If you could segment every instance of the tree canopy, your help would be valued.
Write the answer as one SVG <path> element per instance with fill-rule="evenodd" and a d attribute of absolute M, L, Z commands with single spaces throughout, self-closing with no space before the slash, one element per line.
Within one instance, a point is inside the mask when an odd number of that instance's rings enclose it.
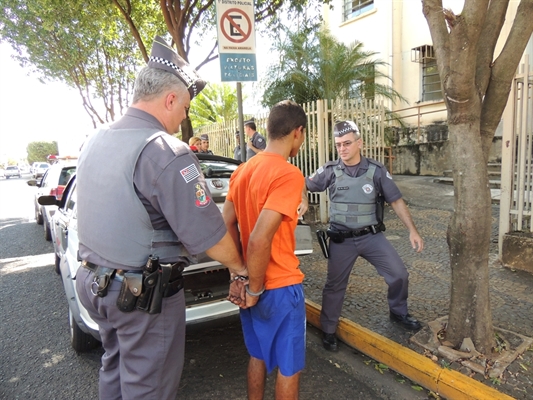
<path fill-rule="evenodd" d="M 58 155 L 58 146 L 56 141 L 51 142 L 41 141 L 35 141 L 37 142 L 32 142 L 27 145 L 27 160 L 30 165 L 36 162 L 46 162 L 48 161 L 47 157 L 50 155 Z"/>
<path fill-rule="evenodd" d="M 399 93 L 395 92 L 390 86 L 375 82 L 380 79 L 389 79 L 377 68 L 385 63 L 374 58 L 376 53 L 369 51 L 365 51 L 363 43 L 355 41 L 347 46 L 335 38 L 326 27 L 317 28 L 315 24 L 305 25 L 299 30 L 295 32 L 289 26 L 284 29 L 284 35 L 275 42 L 274 48 L 279 55 L 279 59 L 273 63 L 267 76 L 263 83 L 265 90 L 262 102 L 264 106 L 271 106 L 281 100 L 288 98 L 293 100 L 300 104 L 319 99 L 332 99 L 340 96 L 345 98 L 366 99 L 373 98 L 378 95 L 393 99 L 401 97 Z"/>
<path fill-rule="evenodd" d="M 238 117 L 236 88 L 232 87 L 228 84 L 208 84 L 191 104 L 189 114 L 193 127 L 197 129 L 202 126 L 232 120 Z"/>

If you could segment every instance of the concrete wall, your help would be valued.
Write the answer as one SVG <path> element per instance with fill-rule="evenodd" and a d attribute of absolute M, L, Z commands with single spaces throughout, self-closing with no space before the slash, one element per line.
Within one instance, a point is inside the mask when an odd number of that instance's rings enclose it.
<path fill-rule="evenodd" d="M 526 271 L 533 274 L 533 233 L 517 232 L 507 233 L 503 238 L 502 257 L 502 263 L 507 267 Z"/>
<path fill-rule="evenodd" d="M 387 128 L 387 138 L 394 149 L 392 151 L 394 156 L 392 173 L 403 175 L 418 175 L 441 176 L 447 171 L 452 169 L 451 158 L 452 160 L 451 145 L 448 139 L 448 130 L 446 125 L 441 122 L 420 128 L 420 134 L 416 128 Z M 489 156 L 489 163 L 499 163 L 501 160 L 501 136 L 495 136 Z"/>

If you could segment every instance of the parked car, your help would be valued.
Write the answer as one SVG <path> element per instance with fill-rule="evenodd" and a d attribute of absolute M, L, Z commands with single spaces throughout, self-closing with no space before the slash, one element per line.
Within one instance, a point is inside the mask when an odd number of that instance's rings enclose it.
<path fill-rule="evenodd" d="M 5 170 L 5 175 L 6 179 L 13 178 L 11 177 L 16 177 L 21 178 L 22 174 L 20 168 L 17 166 L 7 166 Z"/>
<path fill-rule="evenodd" d="M 96 347 L 100 340 L 97 324 L 92 320 L 84 307 L 80 303 L 75 287 L 76 274 L 81 262 L 78 255 L 77 209 L 76 179 L 75 174 L 66 187 L 61 200 L 56 200 L 56 196 L 43 196 L 38 200 L 45 206 L 58 205 L 58 209 L 53 218 L 55 254 L 60 258 L 58 271 L 61 275 L 69 307 L 69 316 L 71 344 L 76 352 L 84 352 Z M 197 263 L 189 265 L 184 272 L 185 283 L 184 288 L 186 303 L 186 320 L 189 325 L 232 316 L 238 314 L 238 307 L 226 300 L 229 286 L 229 272 L 226 267 L 203 254 L 199 254 Z M 235 160 L 217 156 L 198 154 L 199 161 L 214 200 L 221 210 L 228 188 L 229 178 L 240 162 Z M 312 240 L 309 226 L 301 224 L 296 229 L 297 245 L 296 255 L 312 254 Z"/>
<path fill-rule="evenodd" d="M 46 172 L 50 166 L 50 164 L 42 162 L 43 163 L 34 163 L 32 167 L 32 170 L 33 178 L 37 179 L 43 176 Z"/>
<path fill-rule="evenodd" d="M 64 162 L 59 162 L 49 167 L 44 174 L 41 180 L 31 179 L 26 184 L 39 187 L 34 196 L 34 205 L 36 224 L 43 225 L 45 240 L 52 241 L 52 233 L 50 224 L 52 220 L 52 217 L 57 209 L 56 205 L 44 206 L 40 205 L 38 201 L 39 197 L 45 195 L 55 196 L 60 201 L 65 187 L 76 168 L 77 160 L 69 160 Z"/>

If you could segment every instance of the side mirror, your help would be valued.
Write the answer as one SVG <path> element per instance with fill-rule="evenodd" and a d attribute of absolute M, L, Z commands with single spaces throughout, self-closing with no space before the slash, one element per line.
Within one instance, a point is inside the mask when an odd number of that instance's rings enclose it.
<path fill-rule="evenodd" d="M 35 179 L 31 179 L 27 181 L 27 185 L 30 186 L 37 186 L 37 180 Z"/>
<path fill-rule="evenodd" d="M 50 195 L 45 195 L 47 196 L 41 196 L 38 198 L 38 202 L 39 204 L 44 206 L 49 205 L 59 205 L 60 201 L 54 196 Z"/>

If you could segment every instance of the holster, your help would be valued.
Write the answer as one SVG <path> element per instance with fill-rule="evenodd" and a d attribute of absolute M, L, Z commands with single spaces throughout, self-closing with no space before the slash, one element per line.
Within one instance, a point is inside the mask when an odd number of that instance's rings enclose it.
<path fill-rule="evenodd" d="M 329 251 L 326 232 L 323 230 L 317 230 L 316 233 L 319 244 L 323 254 L 326 259 L 329 258 Z"/>
<path fill-rule="evenodd" d="M 96 293 L 92 293 L 100 297 L 105 297 L 107 294 L 109 285 L 115 274 L 116 270 L 107 267 L 97 266 L 94 272 L 93 285 L 97 287 Z"/>
<path fill-rule="evenodd" d="M 335 243 L 343 243 L 345 239 L 345 237 L 339 232 L 335 231 L 331 229 L 327 229 L 326 233 L 329 238 Z"/>
<path fill-rule="evenodd" d="M 117 305 L 121 311 L 126 312 L 137 310 L 153 314 L 157 314 L 161 312 L 162 306 L 162 299 L 166 297 L 170 297 L 178 292 L 183 288 L 183 278 L 182 273 L 186 264 L 182 262 L 171 265 L 160 265 L 157 258 L 150 258 L 145 267 L 143 267 L 142 274 L 130 272 L 124 274 L 124 278 L 119 296 L 117 300 Z"/>
<path fill-rule="evenodd" d="M 117 299 L 117 306 L 119 310 L 126 313 L 134 311 L 136 307 L 139 297 L 142 293 L 142 275 L 139 273 L 128 272 L 123 274 L 123 280 L 118 298 Z"/>

